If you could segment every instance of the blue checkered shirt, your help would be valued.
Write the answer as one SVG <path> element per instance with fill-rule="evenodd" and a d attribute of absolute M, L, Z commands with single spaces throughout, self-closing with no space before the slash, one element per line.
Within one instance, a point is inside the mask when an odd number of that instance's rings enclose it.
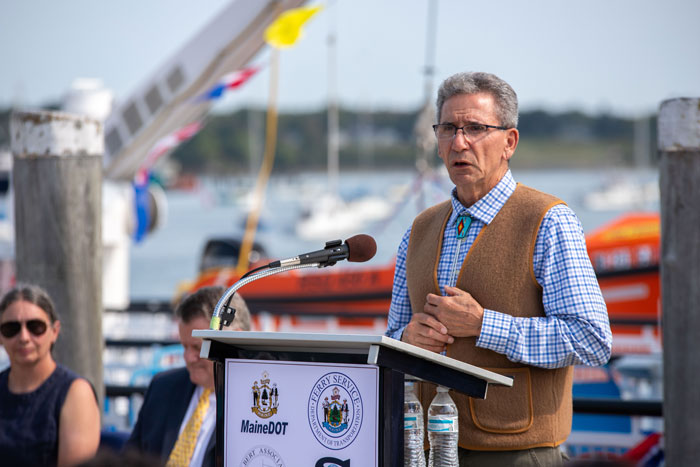
<path fill-rule="evenodd" d="M 503 354 L 511 361 L 547 368 L 557 368 L 576 364 L 601 365 L 607 362 L 611 354 L 612 338 L 606 306 L 588 256 L 582 227 L 577 217 L 568 206 L 560 204 L 551 208 L 544 217 L 537 236 L 533 257 L 533 264 L 536 279 L 543 289 L 544 317 L 519 318 L 494 310 L 484 309 L 483 324 L 476 345 Z M 484 226 L 492 221 L 516 188 L 516 182 L 509 170 L 499 183 L 484 197 L 467 209 L 461 204 L 454 188 L 451 199 L 453 209 L 444 232 L 442 251 L 437 270 L 438 285 L 443 296 L 445 286 L 452 286 L 470 247 Z M 398 250 L 393 288 L 386 335 L 399 340 L 411 318 L 412 312 L 406 281 L 406 257 L 411 228 L 403 236 Z M 470 215 L 473 219 L 465 239 L 459 244 L 455 228 L 458 215 Z M 457 275 L 451 272 L 457 267 Z"/>

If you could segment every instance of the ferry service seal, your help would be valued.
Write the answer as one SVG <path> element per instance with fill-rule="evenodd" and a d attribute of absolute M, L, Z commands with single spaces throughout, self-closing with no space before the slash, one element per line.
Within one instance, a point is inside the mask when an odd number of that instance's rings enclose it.
<path fill-rule="evenodd" d="M 350 445 L 356 438 L 360 431 L 363 418 L 363 407 L 362 398 L 359 390 L 351 378 L 340 372 L 332 372 L 324 375 L 315 382 L 310 392 L 307 410 L 309 424 L 312 432 L 319 443 L 329 449 L 336 450 L 342 449 Z"/>

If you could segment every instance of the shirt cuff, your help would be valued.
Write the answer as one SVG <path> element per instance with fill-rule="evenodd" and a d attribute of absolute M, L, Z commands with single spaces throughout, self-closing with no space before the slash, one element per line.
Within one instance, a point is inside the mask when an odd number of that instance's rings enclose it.
<path fill-rule="evenodd" d="M 513 317 L 512 316 L 487 309 L 484 309 L 481 331 L 476 343 L 477 347 L 485 348 L 502 354 L 506 353 L 507 344 Z"/>
<path fill-rule="evenodd" d="M 396 330 L 386 336 L 400 341 L 401 341 L 402 335 L 406 327 L 407 326 L 402 326 Z"/>

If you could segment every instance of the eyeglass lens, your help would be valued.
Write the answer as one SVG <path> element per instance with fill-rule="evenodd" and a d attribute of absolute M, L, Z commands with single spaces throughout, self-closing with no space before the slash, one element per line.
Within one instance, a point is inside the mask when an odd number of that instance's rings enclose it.
<path fill-rule="evenodd" d="M 22 322 L 16 321 L 8 321 L 0 325 L 0 332 L 5 338 L 9 338 L 13 337 L 21 331 Z M 25 322 L 26 327 L 29 332 L 35 336 L 43 335 L 47 329 L 47 323 L 38 319 L 30 320 Z"/>
<path fill-rule="evenodd" d="M 464 135 L 468 137 L 480 135 L 490 127 L 482 124 L 471 124 L 461 127 L 457 127 L 452 124 L 439 124 L 434 126 L 438 138 L 445 139 L 450 139 L 454 137 L 459 129 L 463 130 Z"/>

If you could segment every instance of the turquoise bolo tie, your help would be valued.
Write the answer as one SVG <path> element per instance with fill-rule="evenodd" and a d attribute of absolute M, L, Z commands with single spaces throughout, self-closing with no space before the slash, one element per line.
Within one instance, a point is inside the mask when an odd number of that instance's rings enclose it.
<path fill-rule="evenodd" d="M 456 222 L 456 233 L 457 239 L 461 240 L 465 238 L 466 236 L 472 220 L 471 216 L 465 215 L 460 215 Z"/>
<path fill-rule="evenodd" d="M 458 259 L 460 254 L 461 246 L 466 236 L 472 221 L 472 217 L 468 215 L 460 215 L 457 219 L 455 224 L 456 236 L 458 241 L 454 258 L 453 258 L 450 276 L 448 284 L 453 287 L 456 286 L 456 282 L 458 273 L 461 268 L 461 264 L 458 264 Z"/>

